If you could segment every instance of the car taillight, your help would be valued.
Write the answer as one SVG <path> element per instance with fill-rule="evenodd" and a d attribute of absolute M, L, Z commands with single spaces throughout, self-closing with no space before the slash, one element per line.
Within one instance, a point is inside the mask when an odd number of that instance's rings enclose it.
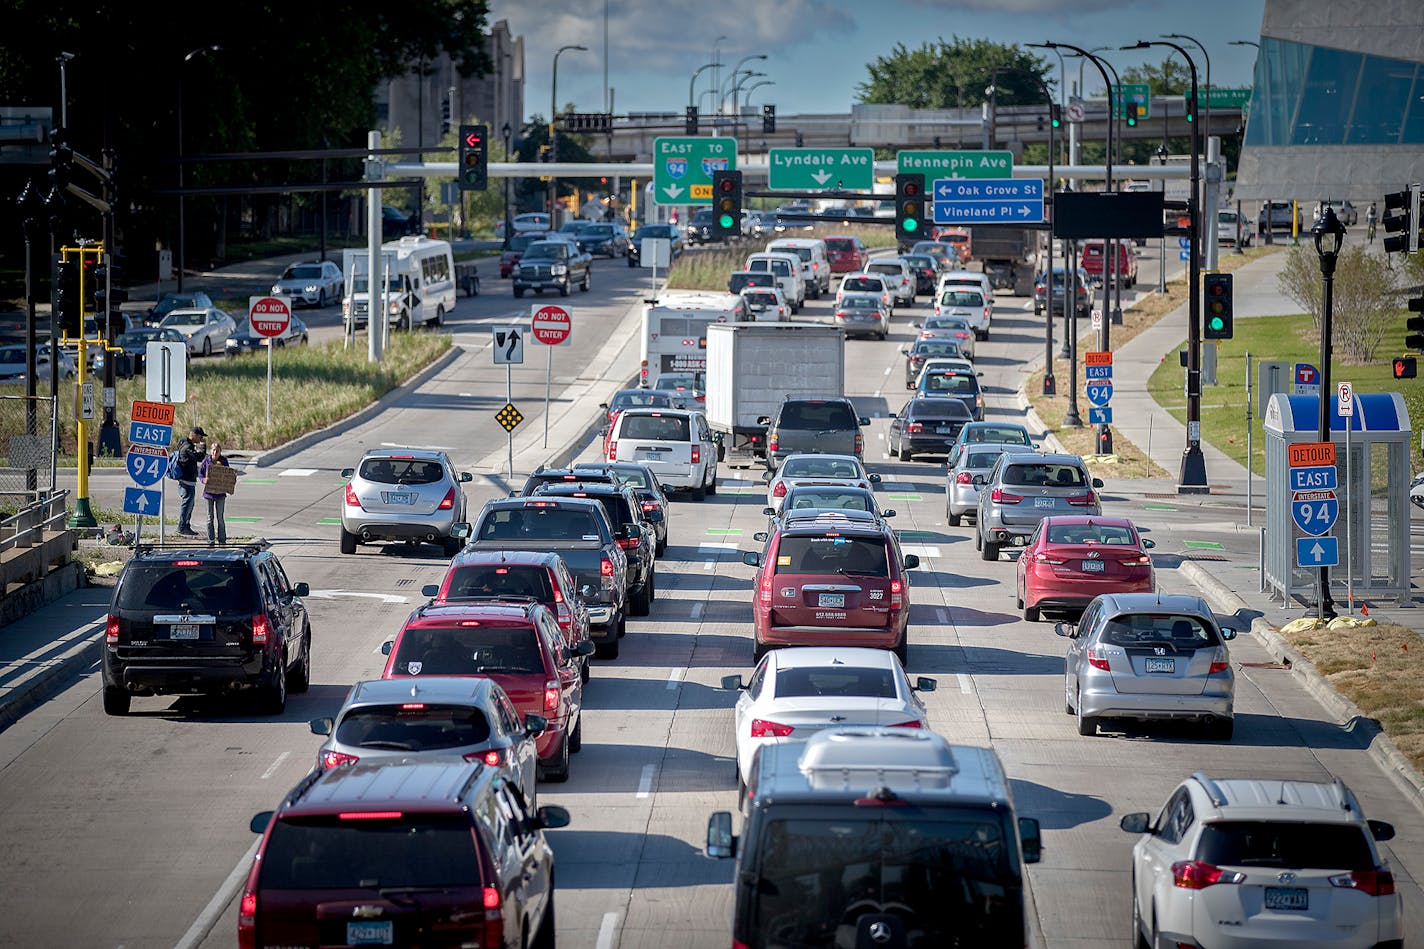
<path fill-rule="evenodd" d="M 617 540 L 617 544 L 621 549 L 628 550 L 636 550 L 639 546 L 640 540 L 636 538 L 625 538 Z"/>
<path fill-rule="evenodd" d="M 642 502 L 641 507 L 645 513 L 650 513 L 656 511 L 658 506 L 655 502 Z"/>
<path fill-rule="evenodd" d="M 906 427 L 906 433 L 922 433 L 924 429 L 922 423 L 909 423 Z"/>
<path fill-rule="evenodd" d="M 106 644 L 111 645 L 115 645 L 119 643 L 120 627 L 119 617 L 109 613 L 106 623 Z"/>
<path fill-rule="evenodd" d="M 968 471 L 961 471 L 956 477 L 956 484 L 967 485 L 972 484 L 972 477 Z"/>
<path fill-rule="evenodd" d="M 1225 672 L 1229 669 L 1229 657 L 1225 646 L 1218 646 L 1215 651 L 1209 669 L 1209 674 L 1217 674 Z"/>
<path fill-rule="evenodd" d="M 256 928 L 255 921 L 258 905 L 257 896 L 255 890 L 249 889 L 243 893 L 240 902 L 238 925 L 238 936 L 240 949 L 255 949 L 256 943 Z"/>
<path fill-rule="evenodd" d="M 771 434 L 768 438 L 768 451 L 775 452 L 779 450 L 779 435 L 775 434 Z"/>
<path fill-rule="evenodd" d="M 782 498 L 787 494 L 787 488 L 784 481 L 778 481 L 773 488 L 772 493 L 773 497 Z"/>
<path fill-rule="evenodd" d="M 438 506 L 440 510 L 449 510 L 453 508 L 455 500 L 455 488 L 452 486 Z"/>
<path fill-rule="evenodd" d="M 1332 887 L 1355 889 L 1373 896 L 1393 895 L 1396 891 L 1392 872 L 1385 870 L 1374 870 L 1372 871 L 1359 871 L 1331 876 L 1327 878 Z"/>
<path fill-rule="evenodd" d="M 551 712 L 557 709 L 559 703 L 560 693 L 560 688 L 558 680 L 547 680 L 545 684 L 543 706 L 544 710 Z"/>
<path fill-rule="evenodd" d="M 772 601 L 772 580 L 770 574 L 763 577 L 760 585 L 759 594 L 760 602 L 765 606 L 769 607 Z"/>
<path fill-rule="evenodd" d="M 1086 655 L 1089 663 L 1092 668 L 1104 671 L 1110 671 L 1110 665 L 1105 650 L 1100 646 L 1093 646 L 1088 649 Z"/>
<path fill-rule="evenodd" d="M 605 584 L 610 582 L 614 575 L 614 566 L 611 559 L 605 557 L 600 560 L 600 574 Z"/>
<path fill-rule="evenodd" d="M 607 460 L 612 461 L 617 461 L 617 440 L 609 440 L 608 443 L 607 456 Z"/>
<path fill-rule="evenodd" d="M 896 723 L 888 727 L 913 728 L 918 729 L 924 727 L 923 723 L 919 720 L 911 720 L 902 722 Z"/>
<path fill-rule="evenodd" d="M 890 600 L 890 608 L 895 610 L 903 607 L 903 583 L 899 580 L 892 580 L 890 586 L 891 597 Z"/>
<path fill-rule="evenodd" d="M 344 765 L 354 764 L 359 761 L 360 757 L 336 751 L 327 751 L 322 753 L 321 760 L 321 766 L 324 770 Z"/>
<path fill-rule="evenodd" d="M 496 887 L 486 886 L 482 892 L 482 904 L 484 908 L 484 920 L 482 945 L 488 947 L 504 946 L 504 929 L 501 894 Z"/>
<path fill-rule="evenodd" d="M 1126 559 L 1121 560 L 1121 563 L 1128 566 L 1145 565 L 1151 564 L 1152 561 L 1150 555 L 1144 553 L 1140 555 Z"/>
<path fill-rule="evenodd" d="M 976 395 L 975 399 L 976 407 L 982 408 L 984 404 L 983 399 L 981 395 Z"/>
<path fill-rule="evenodd" d="M 691 448 L 691 463 L 696 464 L 700 462 L 700 447 L 694 444 Z"/>
<path fill-rule="evenodd" d="M 856 432 L 854 439 L 854 447 L 853 451 L 857 455 L 863 454 L 864 446 L 864 439 L 862 433 Z"/>
<path fill-rule="evenodd" d="M 1081 506 L 1088 506 L 1097 503 L 1097 497 L 1094 491 L 1089 491 L 1083 494 L 1069 496 L 1065 499 L 1070 505 Z"/>
<path fill-rule="evenodd" d="M 252 640 L 254 644 L 266 644 L 268 641 L 270 630 L 268 619 L 265 614 L 259 613 L 254 616 L 252 620 Z"/>
<path fill-rule="evenodd" d="M 991 500 L 996 503 L 1017 504 L 1023 500 L 1024 496 L 1009 493 L 1000 488 L 995 488 L 991 493 Z"/>
<path fill-rule="evenodd" d="M 794 729 L 793 726 L 760 719 L 753 719 L 751 726 L 751 738 L 785 737 L 791 734 Z"/>
<path fill-rule="evenodd" d="M 345 488 L 345 503 L 349 506 L 360 507 L 360 502 L 352 486 L 348 483 Z"/>
<path fill-rule="evenodd" d="M 1037 552 L 1032 558 L 1035 562 L 1056 565 L 1060 565 L 1066 562 L 1064 559 L 1053 558 L 1043 552 Z"/>
<path fill-rule="evenodd" d="M 1239 884 L 1245 881 L 1246 875 L 1242 872 L 1225 870 L 1212 864 L 1201 861 L 1180 861 L 1172 864 L 1171 868 L 1174 886 L 1187 889 L 1200 889 L 1219 884 Z"/>
<path fill-rule="evenodd" d="M 503 749 L 491 749 L 483 752 L 471 752 L 462 756 L 464 760 L 471 762 L 479 762 L 491 767 L 501 767 L 505 761 Z"/>

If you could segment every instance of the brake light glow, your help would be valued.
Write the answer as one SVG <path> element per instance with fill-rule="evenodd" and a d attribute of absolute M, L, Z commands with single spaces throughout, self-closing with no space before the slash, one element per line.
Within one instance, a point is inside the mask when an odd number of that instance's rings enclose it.
<path fill-rule="evenodd" d="M 890 609 L 899 609 L 903 607 L 903 585 L 901 580 L 892 580 L 890 584 Z"/>
<path fill-rule="evenodd" d="M 455 501 L 455 490 L 453 485 L 447 492 L 444 498 L 439 505 L 439 510 L 448 510 L 452 509 Z"/>
<path fill-rule="evenodd" d="M 115 645 L 118 643 L 120 634 L 120 621 L 118 615 L 108 614 L 106 624 L 106 644 L 111 645 Z"/>
<path fill-rule="evenodd" d="M 772 493 L 773 497 L 782 498 L 787 494 L 787 488 L 784 481 L 778 481 L 773 488 Z"/>
<path fill-rule="evenodd" d="M 556 604 L 563 604 L 565 600 L 560 588 L 556 586 L 553 589 L 553 599 Z"/>
<path fill-rule="evenodd" d="M 256 944 L 255 920 L 258 904 L 256 892 L 250 889 L 243 893 L 240 904 L 238 927 L 239 946 L 243 949 L 252 949 Z"/>
<path fill-rule="evenodd" d="M 614 565 L 610 558 L 605 557 L 600 560 L 600 575 L 607 583 L 614 575 Z"/>
<path fill-rule="evenodd" d="M 859 432 L 857 432 L 854 437 L 854 453 L 858 455 L 863 454 L 864 444 L 864 440 L 863 435 Z"/>
<path fill-rule="evenodd" d="M 557 502 L 546 501 L 526 501 L 523 506 L 527 508 L 557 508 Z"/>
<path fill-rule="evenodd" d="M 1392 872 L 1385 870 L 1374 870 L 1372 871 L 1359 871 L 1331 876 L 1327 878 L 1332 887 L 1355 889 L 1375 897 L 1393 895 L 1396 891 Z"/>
<path fill-rule="evenodd" d="M 338 819 L 343 820 L 374 820 L 397 819 L 403 818 L 403 813 L 399 811 L 373 811 L 369 812 L 344 812 L 338 813 Z"/>
<path fill-rule="evenodd" d="M 470 762 L 479 762 L 491 767 L 499 767 L 503 765 L 504 761 L 504 755 L 502 749 L 492 749 L 482 752 L 471 752 L 464 755 L 463 759 Z"/>
<path fill-rule="evenodd" d="M 260 613 L 254 616 L 252 620 L 252 640 L 254 644 L 267 644 L 270 632 L 270 628 L 266 614 Z"/>
<path fill-rule="evenodd" d="M 642 502 L 641 507 L 644 512 L 648 513 L 656 511 L 658 506 L 655 502 Z"/>
<path fill-rule="evenodd" d="M 700 462 L 700 446 L 696 445 L 691 445 L 691 464 L 697 464 Z"/>
<path fill-rule="evenodd" d="M 774 433 L 768 436 L 768 451 L 775 452 L 779 450 L 779 435 Z"/>
<path fill-rule="evenodd" d="M 1065 499 L 1070 505 L 1081 506 L 1089 506 L 1097 503 L 1097 497 L 1094 491 L 1089 491 L 1083 494 L 1069 496 Z"/>
<path fill-rule="evenodd" d="M 617 460 L 617 439 L 608 441 L 607 460 L 612 461 Z"/>
<path fill-rule="evenodd" d="M 923 723 L 919 720 L 910 720 L 908 721 L 896 723 L 889 727 L 913 728 L 915 729 L 924 728 Z"/>
<path fill-rule="evenodd" d="M 772 582 L 770 574 L 763 576 L 760 586 L 759 593 L 760 602 L 765 606 L 769 607 L 772 601 Z"/>
<path fill-rule="evenodd" d="M 961 471 L 956 477 L 956 484 L 967 485 L 972 484 L 972 477 L 968 471 Z"/>
<path fill-rule="evenodd" d="M 422 710 L 426 708 L 425 703 L 404 703 L 399 707 L 403 710 Z"/>
<path fill-rule="evenodd" d="M 1213 658 L 1209 668 L 1209 674 L 1219 674 L 1225 672 L 1229 669 L 1229 658 L 1225 646 L 1218 646 L 1214 652 Z"/>
<path fill-rule="evenodd" d="M 360 507 L 360 502 L 352 486 L 348 483 L 345 488 L 345 503 L 349 506 Z"/>
<path fill-rule="evenodd" d="M 481 626 L 480 621 L 466 620 L 462 620 L 457 624 L 462 627 L 476 627 Z"/>
<path fill-rule="evenodd" d="M 922 433 L 924 429 L 921 423 L 913 422 L 906 425 L 906 433 Z"/>
<path fill-rule="evenodd" d="M 483 887 L 482 904 L 485 909 L 498 909 L 501 905 L 501 898 L 497 888 L 489 886 Z"/>
<path fill-rule="evenodd" d="M 1091 646 L 1087 652 L 1087 656 L 1090 666 L 1101 671 L 1110 671 L 1110 665 L 1105 650 L 1100 646 Z"/>
<path fill-rule="evenodd" d="M 1060 565 L 1066 563 L 1066 560 L 1052 557 L 1044 552 L 1041 551 L 1034 554 L 1032 559 L 1036 562 L 1041 563 L 1045 563 L 1055 565 Z"/>
<path fill-rule="evenodd" d="M 1144 553 L 1138 556 L 1121 560 L 1122 564 L 1130 566 L 1137 565 L 1147 565 L 1152 563 L 1150 555 Z"/>
<path fill-rule="evenodd" d="M 200 562 L 196 560 L 181 560 L 173 562 L 172 566 L 183 567 L 195 567 L 200 565 Z"/>
<path fill-rule="evenodd" d="M 750 733 L 752 738 L 783 737 L 789 736 L 794 730 L 793 726 L 760 719 L 753 719 Z"/>
<path fill-rule="evenodd" d="M 1245 881 L 1246 875 L 1242 872 L 1225 870 L 1212 864 L 1201 861 L 1179 861 L 1171 865 L 1174 886 L 1187 889 L 1204 889 L 1210 886 L 1220 884 L 1239 884 Z"/>
<path fill-rule="evenodd" d="M 991 493 L 991 500 L 996 503 L 1017 504 L 1023 500 L 1024 496 L 1009 493 L 1001 488 L 995 488 Z"/>
<path fill-rule="evenodd" d="M 321 765 L 324 770 L 344 765 L 355 764 L 360 757 L 336 751 L 327 751 L 322 753 L 321 760 Z"/>
<path fill-rule="evenodd" d="M 640 542 L 639 539 L 633 538 L 625 538 L 617 540 L 617 544 L 621 549 L 628 550 L 636 550 L 639 546 Z"/>

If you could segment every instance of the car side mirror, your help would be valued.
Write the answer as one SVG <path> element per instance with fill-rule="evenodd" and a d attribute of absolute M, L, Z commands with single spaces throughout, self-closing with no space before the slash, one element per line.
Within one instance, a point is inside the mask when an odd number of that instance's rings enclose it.
<path fill-rule="evenodd" d="M 893 413 L 889 413 L 887 417 L 890 419 L 897 419 L 899 414 L 891 412 Z"/>
<path fill-rule="evenodd" d="M 722 677 L 721 682 L 721 689 L 729 691 L 737 691 L 746 689 L 747 685 L 741 675 L 731 675 Z"/>
<path fill-rule="evenodd" d="M 609 433 L 609 428 L 605 427 L 600 429 L 597 433 L 600 437 L 607 437 Z"/>
<path fill-rule="evenodd" d="M 771 470 L 765 470 L 762 474 L 761 479 L 765 482 L 769 482 L 773 480 L 774 474 Z"/>
<path fill-rule="evenodd" d="M 580 596 L 585 599 L 593 598 L 596 594 L 595 588 L 592 585 L 586 584 L 584 586 L 580 587 L 578 591 Z"/>
<path fill-rule="evenodd" d="M 350 478 L 354 475 L 355 469 L 353 468 L 343 468 L 340 472 L 340 477 L 345 478 Z"/>
<path fill-rule="evenodd" d="M 764 531 L 754 532 L 753 539 L 760 543 L 765 543 L 769 538 L 769 533 Z"/>
<path fill-rule="evenodd" d="M 771 421 L 770 416 L 759 416 L 757 419 L 757 425 L 770 425 Z"/>
<path fill-rule="evenodd" d="M 920 329 L 922 325 L 918 322 L 912 322 L 911 327 L 912 325 L 912 328 Z"/>
<path fill-rule="evenodd" d="M 256 813 L 250 820 L 249 827 L 251 832 L 261 834 L 265 831 L 273 816 L 274 811 L 264 811 Z"/>
<path fill-rule="evenodd" d="M 456 522 L 451 529 L 451 536 L 458 539 L 464 539 L 469 537 L 471 533 L 471 525 L 467 522 Z"/>
<path fill-rule="evenodd" d="M 626 539 L 639 539 L 642 535 L 642 529 L 639 525 L 631 523 L 627 523 L 623 525 L 623 534 Z"/>
<path fill-rule="evenodd" d="M 532 713 L 527 713 L 524 717 L 524 723 L 525 735 L 528 737 L 537 737 L 545 732 L 549 725 L 549 721 L 546 717 Z"/>
<path fill-rule="evenodd" d="M 758 552 L 745 552 L 742 556 L 742 562 L 748 566 L 759 567 L 761 564 L 761 554 Z"/>
<path fill-rule="evenodd" d="M 309 727 L 312 734 L 322 736 L 326 736 L 330 735 L 334 724 L 334 719 L 329 717 L 310 720 Z"/>
<path fill-rule="evenodd" d="M 473 475 L 469 472 L 461 472 L 459 476 L 460 483 L 468 483 L 473 481 Z"/>
<path fill-rule="evenodd" d="M 607 402 L 599 403 L 599 407 L 606 410 L 609 409 L 609 405 Z"/>
<path fill-rule="evenodd" d="M 1093 478 L 1091 482 L 1092 487 L 1096 488 L 1100 488 L 1104 487 L 1104 482 L 1099 478 Z"/>
<path fill-rule="evenodd" d="M 430 598 L 438 597 L 440 590 L 440 586 L 437 584 L 428 584 L 421 587 L 421 595 Z"/>
<path fill-rule="evenodd" d="M 868 426 L 870 423 L 870 419 L 865 416 L 861 416 L 857 419 L 859 426 Z"/>
<path fill-rule="evenodd" d="M 868 480 L 872 483 L 879 484 L 882 480 L 882 476 L 877 473 L 872 473 L 868 475 Z"/>
<path fill-rule="evenodd" d="M 1223 640 L 1229 641 L 1235 639 L 1237 636 L 1237 630 L 1230 627 L 1221 627 L 1221 633 Z"/>
<path fill-rule="evenodd" d="M 299 597 L 305 597 L 310 595 L 310 588 L 308 583 L 304 581 L 294 583 L 293 588 L 293 593 Z"/>
<path fill-rule="evenodd" d="M 1371 819 L 1366 822 L 1375 840 L 1382 842 L 1390 840 L 1395 837 L 1395 829 L 1393 825 L 1387 822 Z"/>
<path fill-rule="evenodd" d="M 933 678 L 924 676 L 918 676 L 913 687 L 913 691 L 924 692 L 934 692 L 937 688 L 937 680 Z"/>
<path fill-rule="evenodd" d="M 902 348 L 899 351 L 900 354 L 908 357 L 910 354 L 909 350 Z"/>
<path fill-rule="evenodd" d="M 896 511 L 893 509 L 886 509 L 881 512 L 881 518 L 892 518 L 896 516 Z"/>
<path fill-rule="evenodd" d="M 984 373 L 983 371 L 976 371 L 976 376 L 979 377 L 983 377 Z"/>
<path fill-rule="evenodd" d="M 1026 864 L 1040 862 L 1043 848 L 1041 830 L 1039 822 L 1036 818 L 1020 817 L 1018 821 L 1022 860 Z"/>
<path fill-rule="evenodd" d="M 1146 812 L 1135 812 L 1124 815 L 1119 822 L 1119 826 L 1123 831 L 1134 834 L 1151 833 L 1151 816 Z"/>
<path fill-rule="evenodd" d="M 986 484 L 988 479 L 983 475 L 974 475 L 972 478 L 972 484 L 976 486 L 982 486 Z"/>
<path fill-rule="evenodd" d="M 572 656 L 577 657 L 584 657 L 594 654 L 595 650 L 594 644 L 589 640 L 582 640 L 568 649 Z"/>
<path fill-rule="evenodd" d="M 1059 622 L 1054 624 L 1054 631 L 1056 635 L 1066 638 L 1077 638 L 1077 629 L 1075 625 Z"/>
<path fill-rule="evenodd" d="M 1144 549 L 1154 549 L 1156 546 L 1155 542 L 1151 539 L 1144 538 L 1142 542 Z"/>
<path fill-rule="evenodd" d="M 383 655 L 390 656 L 393 649 L 393 641 L 388 640 L 382 643 L 380 650 Z"/>
<path fill-rule="evenodd" d="M 903 557 L 903 564 L 905 569 L 914 569 L 920 567 L 920 559 L 918 555 L 908 554 Z"/>
<path fill-rule="evenodd" d="M 567 809 L 556 805 L 547 805 L 538 808 L 535 817 L 541 829 L 556 829 L 566 827 L 571 823 L 571 817 Z"/>
<path fill-rule="evenodd" d="M 776 508 L 769 506 L 764 506 L 761 513 L 765 516 L 770 517 L 775 517 L 777 513 Z"/>
<path fill-rule="evenodd" d="M 713 813 L 708 819 L 706 850 L 708 856 L 719 859 L 731 858 L 735 856 L 737 839 L 732 832 L 732 820 L 730 811 L 719 811 Z"/>

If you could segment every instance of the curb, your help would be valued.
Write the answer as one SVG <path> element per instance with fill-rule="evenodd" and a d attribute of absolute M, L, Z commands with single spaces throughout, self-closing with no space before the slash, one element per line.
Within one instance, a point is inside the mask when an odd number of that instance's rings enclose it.
<path fill-rule="evenodd" d="M 0 732 L 6 729 L 59 692 L 66 685 L 75 680 L 88 668 L 102 660 L 102 628 L 80 645 L 53 659 L 37 674 L 26 682 L 22 687 L 9 693 L 0 703 Z"/>
<path fill-rule="evenodd" d="M 465 353 L 465 348 L 452 343 L 447 351 L 403 383 L 390 390 L 369 405 L 321 429 L 300 435 L 286 443 L 247 457 L 249 467 L 266 467 L 286 459 L 320 441 L 340 435 L 380 414 L 391 400 L 404 395 L 424 384 Z"/>
<path fill-rule="evenodd" d="M 1340 725 L 1349 727 L 1368 737 L 1367 753 L 1420 810 L 1424 812 L 1424 779 L 1384 731 L 1378 722 L 1338 692 L 1308 660 L 1292 648 L 1267 619 L 1257 616 L 1252 619 L 1251 631 L 1273 658 L 1287 667 L 1291 673 Z M 1183 560 L 1178 570 L 1202 590 L 1215 606 L 1224 606 L 1232 614 L 1252 609 L 1224 583 L 1196 562 Z"/>

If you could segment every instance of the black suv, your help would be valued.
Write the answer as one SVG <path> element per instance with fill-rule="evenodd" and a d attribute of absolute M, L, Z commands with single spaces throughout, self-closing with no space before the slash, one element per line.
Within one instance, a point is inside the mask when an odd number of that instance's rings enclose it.
<path fill-rule="evenodd" d="M 852 401 L 846 398 L 825 399 L 786 399 L 773 417 L 762 416 L 758 423 L 768 425 L 766 466 L 769 471 L 776 471 L 788 455 L 803 453 L 824 453 L 863 456 L 864 440 L 860 427 L 869 425 L 869 418 L 858 416 Z"/>
<path fill-rule="evenodd" d="M 635 462 L 583 462 L 575 465 L 574 471 L 592 483 L 600 480 L 604 476 L 610 476 L 619 484 L 631 487 L 640 500 L 644 519 L 651 525 L 656 536 L 655 554 L 660 557 L 664 555 L 668 542 L 670 503 L 667 496 L 652 470 L 646 464 Z"/>
<path fill-rule="evenodd" d="M 541 465 L 528 476 L 521 490 L 517 492 L 511 492 L 511 497 L 522 496 L 527 497 L 532 495 L 540 488 L 548 484 L 587 483 L 596 483 L 611 484 L 615 483 L 613 476 L 609 474 L 564 468 L 545 468 Z"/>
<path fill-rule="evenodd" d="M 712 208 L 699 208 L 692 215 L 685 229 L 686 240 L 689 246 L 714 242 L 713 232 L 714 218 Z"/>
<path fill-rule="evenodd" d="M 644 517 L 641 503 L 633 487 L 616 484 L 602 484 L 591 481 L 568 484 L 547 484 L 538 489 L 534 496 L 590 498 L 601 503 L 614 530 L 618 546 L 624 550 L 628 566 L 626 576 L 627 592 L 630 614 L 637 616 L 648 616 L 656 591 L 655 558 L 656 532 Z M 630 532 L 629 527 L 638 528 Z"/>
<path fill-rule="evenodd" d="M 283 713 L 288 692 L 306 692 L 310 683 L 311 630 L 302 597 L 309 593 L 307 583 L 291 583 L 268 543 L 264 540 L 226 547 L 139 546 L 121 574 L 113 594 L 107 620 L 102 676 L 104 709 L 110 715 L 127 715 L 132 695 L 195 695 L 253 691 L 262 709 L 274 715 Z"/>
<path fill-rule="evenodd" d="M 555 901 L 554 855 L 542 830 L 567 826 L 571 818 L 563 807 L 547 806 L 532 810 L 506 768 L 452 756 L 366 762 L 312 772 L 285 796 L 277 810 L 255 814 L 248 826 L 262 836 L 239 901 L 238 946 L 250 947 L 285 945 L 398 945 L 553 946 Z"/>

